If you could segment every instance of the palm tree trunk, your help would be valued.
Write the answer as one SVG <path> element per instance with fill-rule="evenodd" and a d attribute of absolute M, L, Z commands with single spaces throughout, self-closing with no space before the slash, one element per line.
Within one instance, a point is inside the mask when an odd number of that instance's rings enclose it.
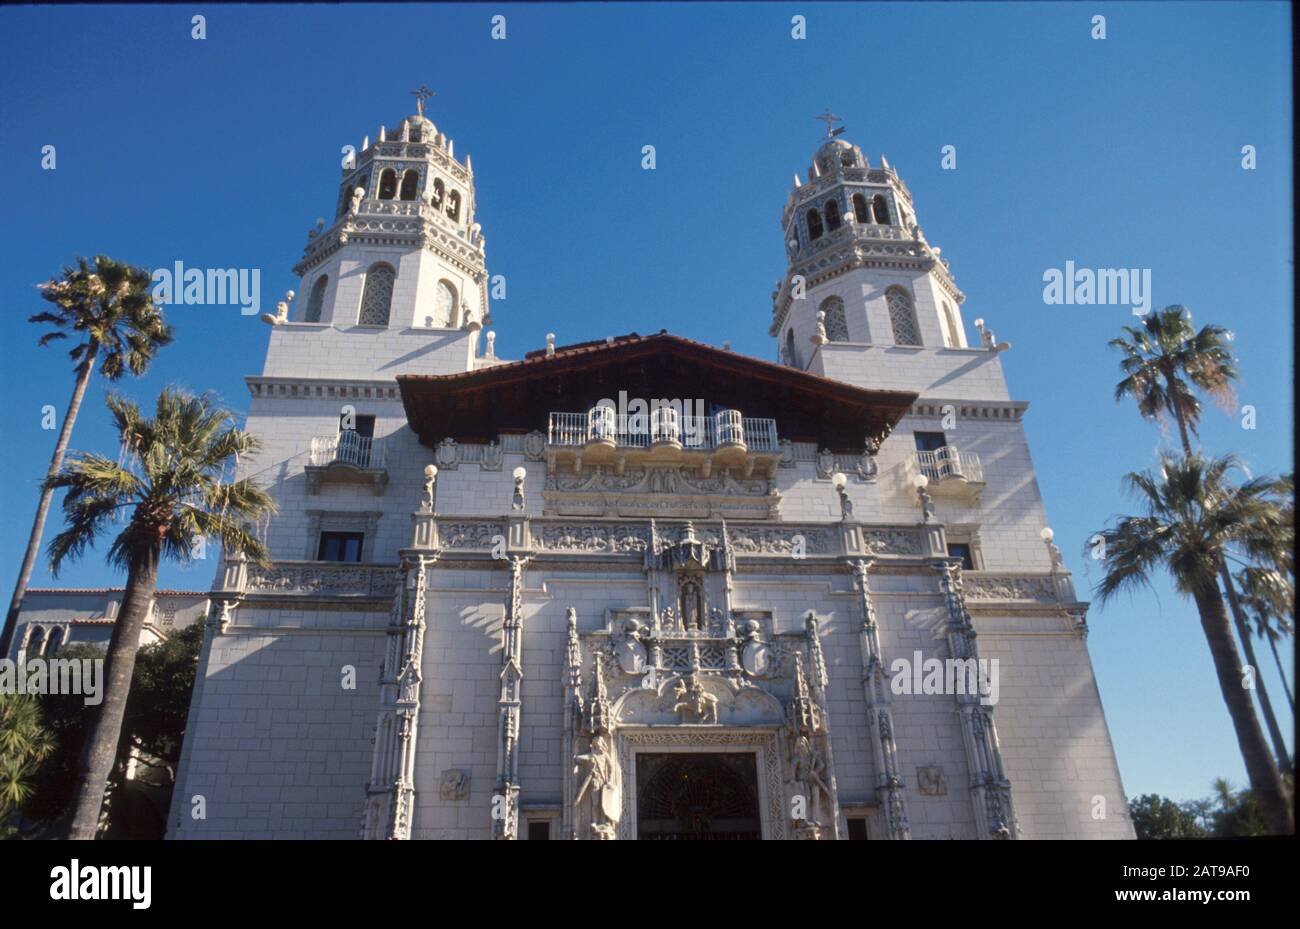
<path fill-rule="evenodd" d="M 1213 579 L 1200 585 L 1193 593 L 1219 681 L 1222 695 L 1234 727 L 1252 790 L 1271 834 L 1290 835 L 1294 830 L 1294 820 L 1281 778 L 1270 752 L 1248 691 L 1242 686 L 1243 668 L 1233 637 L 1223 599 Z"/>
<path fill-rule="evenodd" d="M 104 677 L 104 695 L 94 727 L 83 752 L 76 790 L 76 807 L 68 838 L 93 839 L 96 835 L 106 786 L 115 758 L 141 634 L 154 596 L 160 555 L 158 545 L 145 545 L 132 552 L 120 615 L 114 626 L 108 651 Z"/>
<path fill-rule="evenodd" d="M 1276 638 L 1272 635 L 1265 635 L 1269 643 L 1282 684 L 1284 692 L 1291 707 L 1293 717 L 1295 712 L 1295 703 L 1294 696 L 1290 688 L 1285 674 L 1284 667 L 1277 649 Z"/>
<path fill-rule="evenodd" d="M 1254 651 L 1250 627 L 1240 602 L 1229 570 L 1225 561 L 1220 567 L 1220 575 L 1231 611 L 1238 636 L 1248 664 L 1253 674 L 1253 681 L 1278 762 L 1283 773 L 1291 773 L 1292 765 L 1286 745 L 1271 704 Z"/>
<path fill-rule="evenodd" d="M 20 609 L 39 553 L 44 528 L 54 491 L 43 487 L 21 568 L 0 635 L 0 658 L 7 656 Z M 56 475 L 61 469 L 71 435 L 93 368 L 97 352 L 97 345 L 92 342 L 83 363 L 78 368 L 74 391 L 68 406 L 47 474 L 47 478 Z"/>

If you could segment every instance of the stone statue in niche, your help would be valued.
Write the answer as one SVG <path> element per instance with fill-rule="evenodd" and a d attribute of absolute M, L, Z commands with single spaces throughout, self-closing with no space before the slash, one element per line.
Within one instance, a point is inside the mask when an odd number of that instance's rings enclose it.
<path fill-rule="evenodd" d="M 611 735 L 602 730 L 592 736 L 588 752 L 575 756 L 574 774 L 584 777 L 575 796 L 575 806 L 580 804 L 589 791 L 592 797 L 592 837 L 598 839 L 612 839 L 622 811 L 621 777 L 615 757 Z"/>
<path fill-rule="evenodd" d="M 614 644 L 614 655 L 619 668 L 626 674 L 642 674 L 646 669 L 646 650 L 642 640 L 646 632 L 645 626 L 637 619 L 633 618 L 626 621 L 623 628 L 623 636 Z"/>
<path fill-rule="evenodd" d="M 674 701 L 673 712 L 682 713 L 692 716 L 700 723 L 718 723 L 718 699 L 704 689 L 702 684 L 693 675 L 688 678 L 679 678 L 673 691 Z"/>
<path fill-rule="evenodd" d="M 353 215 L 357 214 L 361 201 L 364 197 L 365 191 L 363 187 L 355 187 L 351 195 L 350 212 Z"/>
<path fill-rule="evenodd" d="M 821 825 L 822 796 L 829 798 L 831 792 L 824 781 L 825 763 L 807 735 L 799 735 L 792 749 L 791 763 L 793 774 L 792 781 L 797 792 L 809 800 L 808 821 Z"/>
<path fill-rule="evenodd" d="M 756 620 L 749 620 L 745 625 L 744 634 L 744 644 L 741 657 L 742 666 L 746 672 L 752 676 L 759 677 L 766 675 L 771 671 L 773 664 L 773 654 L 770 646 L 762 640 L 760 623 Z"/>
<path fill-rule="evenodd" d="M 702 587 L 698 579 L 693 577 L 689 577 L 682 580 L 679 592 L 679 607 L 683 631 L 702 630 L 705 622 L 705 608 Z"/>

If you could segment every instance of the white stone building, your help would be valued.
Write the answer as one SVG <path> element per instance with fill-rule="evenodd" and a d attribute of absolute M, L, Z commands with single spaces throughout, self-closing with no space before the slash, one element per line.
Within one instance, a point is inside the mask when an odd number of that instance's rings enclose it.
<path fill-rule="evenodd" d="M 493 354 L 483 233 L 476 222 L 473 169 L 422 114 L 367 142 L 341 181 L 333 223 L 311 234 L 300 265 L 301 298 L 272 325 L 263 373 L 250 377 L 249 427 L 266 445 L 249 467 L 280 505 L 268 531 L 273 567 L 226 561 L 217 579 L 169 829 L 174 838 L 1132 838 L 1133 832 L 1086 645 L 1085 610 L 1054 549 L 1020 420 L 1028 406 L 1007 391 L 1000 344 L 986 327 L 969 346 L 953 276 L 920 230 L 910 195 L 895 170 L 834 135 L 816 152 L 805 184 L 798 177 L 780 218 L 789 263 L 775 293 L 771 333 L 786 363 L 766 362 L 664 333 L 541 348 L 511 362 Z M 909 693 L 931 669 L 916 658 L 956 661 Z M 976 666 L 988 671 L 984 696 L 971 684 Z M 680 400 L 645 411 L 635 401 Z"/>
<path fill-rule="evenodd" d="M 53 657 L 66 646 L 84 644 L 106 650 L 125 594 L 123 588 L 31 588 L 26 591 L 10 647 L 9 658 L 21 664 L 30 658 Z M 162 642 L 174 631 L 185 628 L 205 618 L 209 604 L 207 592 L 161 589 L 156 592 L 140 636 L 140 646 Z"/>

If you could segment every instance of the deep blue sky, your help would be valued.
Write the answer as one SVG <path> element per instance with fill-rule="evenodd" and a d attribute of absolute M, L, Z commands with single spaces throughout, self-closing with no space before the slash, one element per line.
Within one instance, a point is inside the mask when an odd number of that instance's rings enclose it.
<path fill-rule="evenodd" d="M 490 272 L 508 276 L 508 299 L 492 307 L 502 357 L 541 347 L 549 330 L 566 342 L 660 328 L 770 359 L 770 290 L 785 268 L 778 218 L 794 172 L 804 174 L 822 127 L 811 117 L 831 106 L 875 162 L 883 151 L 910 185 L 928 239 L 941 247 L 966 295 L 965 321 L 981 316 L 1015 348 L 1003 358 L 1014 397 L 1032 402 L 1025 423 L 1051 521 L 1082 591 L 1099 577 L 1080 552 L 1085 538 L 1128 505 L 1119 488 L 1122 472 L 1151 465 L 1161 434 L 1111 398 L 1117 359 L 1104 345 L 1130 318 L 1125 308 L 1043 305 L 1042 273 L 1073 258 L 1079 266 L 1152 268 L 1156 306 L 1178 302 L 1234 330 L 1244 378 L 1240 398 L 1259 410 L 1256 431 L 1209 407 L 1203 435 L 1211 450 L 1241 452 L 1258 473 L 1292 468 L 1292 223 L 1289 8 L 1283 3 L 755 5 L 33 8 L 0 9 L 0 164 L 7 218 L 0 282 L 8 440 L 0 444 L 0 588 L 7 603 L 55 433 L 40 430 L 41 406 L 64 408 L 73 379 L 61 350 L 35 348 L 38 331 L 24 320 L 42 306 L 33 287 L 77 255 L 104 251 L 140 266 L 261 267 L 264 306 L 296 282 L 290 270 L 316 217 L 332 215 L 342 148 L 413 112 L 409 90 L 425 82 L 439 92 L 428 113 L 474 161 Z M 1204 795 L 1218 774 L 1244 784 L 1244 771 L 1193 607 L 1166 586 L 1092 611 L 1090 646 L 1128 794 Z M 148 400 L 168 381 L 217 390 L 237 410 L 247 408 L 242 376 L 260 371 L 268 330 L 232 308 L 174 307 L 178 338 L 144 379 L 122 387 Z M 97 378 L 74 434 L 73 448 L 114 450 Z M 96 555 L 67 571 L 61 583 L 87 586 L 119 581 Z M 169 586 L 207 587 L 210 567 L 165 570 Z M 507 15 L 508 40 L 490 41 L 489 17 Z M 940 171 L 940 146 L 957 146 L 958 170 Z M 207 14 L 208 39 L 190 39 L 192 13 Z M 808 16 L 808 40 L 791 40 L 790 17 Z M 40 170 L 42 145 L 57 145 L 57 171 Z M 642 145 L 657 146 L 658 170 L 640 170 Z M 1257 146 L 1258 170 L 1241 170 L 1240 148 Z M 1090 39 L 1090 17 L 1107 16 L 1107 40 Z"/>

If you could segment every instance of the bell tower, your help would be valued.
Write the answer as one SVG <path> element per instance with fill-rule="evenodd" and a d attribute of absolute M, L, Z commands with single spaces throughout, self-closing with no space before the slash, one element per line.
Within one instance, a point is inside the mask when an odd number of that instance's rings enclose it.
<path fill-rule="evenodd" d="M 489 321 L 484 235 L 475 219 L 475 188 L 471 159 L 456 160 L 453 142 L 424 114 L 425 101 L 434 94 L 423 87 L 416 91 L 417 112 L 390 129 L 381 125 L 374 141 L 367 135 L 356 152 L 345 156 L 330 224 L 319 220 L 294 271 L 301 279 L 298 298 L 287 322 L 329 325 L 333 328 L 467 330 L 475 343 L 478 331 Z"/>
<path fill-rule="evenodd" d="M 826 137 L 814 153 L 805 182 L 797 175 L 781 216 L 788 270 L 773 294 L 773 313 L 769 334 L 775 338 L 782 363 L 808 370 L 821 345 L 832 342 L 925 349 L 967 347 L 960 310 L 963 297 L 938 249 L 928 242 L 919 226 L 909 190 L 883 155 L 873 167 L 860 147 L 841 137 L 844 130 L 833 126 L 840 119 L 828 112 L 817 118 L 827 122 Z"/>

